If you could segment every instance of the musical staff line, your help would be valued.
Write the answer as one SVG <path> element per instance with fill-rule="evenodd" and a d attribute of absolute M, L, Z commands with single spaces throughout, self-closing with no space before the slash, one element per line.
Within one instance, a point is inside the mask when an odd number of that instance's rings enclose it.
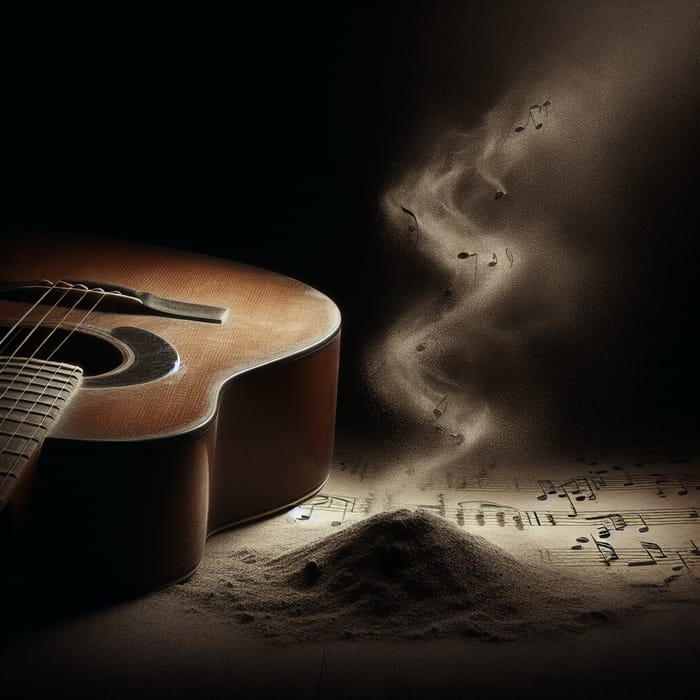
<path fill-rule="evenodd" d="M 676 546 L 663 548 L 653 542 L 641 542 L 639 547 L 613 547 L 608 543 L 600 542 L 594 539 L 591 547 L 578 549 L 564 548 L 548 548 L 539 550 L 542 560 L 552 564 L 570 567 L 584 567 L 594 565 L 634 567 L 655 566 L 659 565 L 671 567 L 675 571 L 687 570 L 694 573 L 700 570 L 700 551 L 694 541 L 690 540 L 690 546 Z"/>
<path fill-rule="evenodd" d="M 366 515 L 372 512 L 373 498 L 371 494 L 367 497 L 349 497 L 320 493 L 292 509 L 294 520 L 309 521 L 315 512 L 337 513 L 340 517 L 331 524 L 341 524 L 349 513 Z"/>
<path fill-rule="evenodd" d="M 516 526 L 519 530 L 528 527 L 560 527 L 564 526 L 583 527 L 597 526 L 599 533 L 598 537 L 606 538 L 613 532 L 634 529 L 641 533 L 647 532 L 653 527 L 673 525 L 700 525 L 700 508 L 668 509 L 650 509 L 610 511 L 600 510 L 579 511 L 574 513 L 570 511 L 524 510 L 498 503 L 478 501 L 463 501 L 454 506 L 445 506 L 444 496 L 440 493 L 437 505 L 419 505 L 413 506 L 406 504 L 402 507 L 413 507 L 437 512 L 447 519 L 454 520 L 462 527 L 473 523 L 483 527 L 497 527 Z"/>
<path fill-rule="evenodd" d="M 443 479 L 427 478 L 420 486 L 421 490 L 476 491 L 515 492 L 527 494 L 533 493 L 538 494 L 538 500 L 546 500 L 551 496 L 566 498 L 568 494 L 578 501 L 595 500 L 597 491 L 650 491 L 661 498 L 670 493 L 685 496 L 692 490 L 700 490 L 700 476 L 690 475 L 635 474 L 633 478 L 626 474 L 597 474 L 581 475 L 559 483 L 549 480 L 535 480 L 529 483 L 522 483 L 516 479 L 503 479 L 468 475 L 462 471 L 451 470 L 446 472 Z"/>

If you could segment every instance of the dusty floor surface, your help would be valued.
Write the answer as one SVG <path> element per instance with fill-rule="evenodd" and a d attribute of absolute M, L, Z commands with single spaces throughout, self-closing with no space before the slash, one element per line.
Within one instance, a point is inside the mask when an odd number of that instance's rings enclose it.
<path fill-rule="evenodd" d="M 516 692 L 523 697 L 686 697 L 695 683 L 700 625 L 699 472 L 694 453 L 666 448 L 614 454 L 580 455 L 550 463 L 472 469 L 466 462 L 421 471 L 419 453 L 386 456 L 383 449 L 344 443 L 341 437 L 329 481 L 321 493 L 300 506 L 266 520 L 211 537 L 203 563 L 188 581 L 131 601 L 61 618 L 12 635 L 3 645 L 0 668 L 11 697 L 127 697 L 135 693 L 155 697 L 266 697 L 272 694 L 314 698 L 377 697 L 504 697 Z"/>

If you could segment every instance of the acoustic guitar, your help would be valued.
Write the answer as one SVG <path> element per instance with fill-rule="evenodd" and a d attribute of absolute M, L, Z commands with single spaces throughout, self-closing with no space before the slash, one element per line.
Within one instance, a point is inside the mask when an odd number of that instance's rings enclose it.
<path fill-rule="evenodd" d="M 3 533 L 1 550 L 6 571 L 31 566 L 102 591 L 135 592 L 161 587 L 188 578 L 200 563 L 208 535 L 288 508 L 316 494 L 328 478 L 333 448 L 341 318 L 338 308 L 327 296 L 297 280 L 252 266 L 186 252 L 114 240 L 56 237 L 30 238 L 0 242 L 0 515 Z"/>

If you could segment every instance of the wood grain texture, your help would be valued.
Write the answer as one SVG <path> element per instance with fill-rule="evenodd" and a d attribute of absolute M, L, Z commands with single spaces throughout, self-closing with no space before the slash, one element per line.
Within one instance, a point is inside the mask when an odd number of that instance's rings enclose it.
<path fill-rule="evenodd" d="M 176 349 L 178 361 L 167 375 L 121 386 L 94 386 L 83 378 L 41 445 L 30 470 L 18 477 L 15 497 L 6 499 L 5 524 L 20 563 L 13 568 L 31 573 L 37 560 L 44 569 L 49 561 L 82 590 L 134 592 L 166 585 L 190 575 L 201 561 L 207 537 L 217 530 L 279 511 L 318 491 L 328 476 L 332 456 L 337 389 L 341 313 L 328 297 L 297 281 L 259 268 L 179 251 L 103 240 L 48 238 L 1 243 L 0 281 L 56 280 L 91 280 L 106 289 L 113 285 L 149 292 L 165 298 L 227 308 L 224 323 L 210 323 L 96 308 L 81 327 L 117 346 L 122 363 L 107 374 L 128 376 L 135 359 L 128 346 L 109 335 L 114 328 L 135 327 L 155 334 Z M 42 324 L 72 328 L 86 311 L 56 308 L 47 312 Z M 10 327 L 29 307 L 29 302 L 0 300 L 0 323 Z M 34 312 L 28 321 L 44 317 L 44 310 Z"/>
<path fill-rule="evenodd" d="M 181 363 L 178 372 L 155 382 L 118 388 L 82 390 L 54 427 L 53 436 L 87 439 L 139 439 L 177 434 L 199 428 L 213 418 L 221 385 L 236 374 L 308 350 L 332 338 L 340 331 L 340 311 L 326 296 L 296 280 L 255 267 L 185 252 L 121 242 L 73 238 L 31 239 L 22 241 L 3 241 L 0 250 L 0 279 L 7 282 L 34 279 L 92 280 L 105 286 L 110 283 L 148 291 L 163 297 L 228 308 L 227 320 L 221 325 L 142 315 L 126 315 L 94 311 L 84 325 L 100 333 L 121 326 L 137 325 L 164 338 L 177 349 Z M 0 319 L 12 320 L 27 305 L 0 300 Z M 66 309 L 58 309 L 46 318 L 46 325 L 62 320 Z M 77 309 L 63 323 L 77 322 L 82 315 Z"/>

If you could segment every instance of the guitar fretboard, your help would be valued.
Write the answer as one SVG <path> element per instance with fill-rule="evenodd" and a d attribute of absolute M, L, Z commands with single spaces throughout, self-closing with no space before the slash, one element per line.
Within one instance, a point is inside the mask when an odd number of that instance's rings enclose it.
<path fill-rule="evenodd" d="M 80 381 L 83 372 L 79 367 L 57 362 L 4 357 L 0 356 L 0 505 L 11 487 L 42 442 Z"/>

